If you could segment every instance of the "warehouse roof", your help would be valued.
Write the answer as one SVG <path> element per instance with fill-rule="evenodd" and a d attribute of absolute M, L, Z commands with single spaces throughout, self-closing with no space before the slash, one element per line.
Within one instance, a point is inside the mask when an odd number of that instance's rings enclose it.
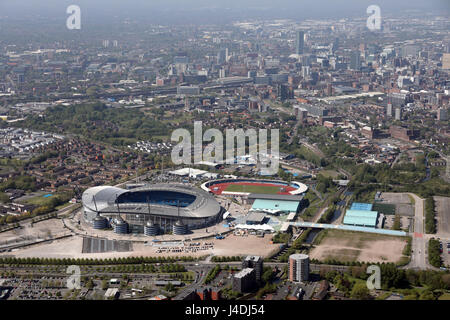
<path fill-rule="evenodd" d="M 346 211 L 346 216 L 363 217 L 368 217 L 375 218 L 378 216 L 378 212 L 376 211 L 360 210 L 356 210 L 350 209 Z"/>
<path fill-rule="evenodd" d="M 292 195 L 272 194 L 261 194 L 253 193 L 248 195 L 248 199 L 256 199 L 275 200 L 295 201 L 301 202 L 300 201 L 305 197 L 302 195 Z"/>
<path fill-rule="evenodd" d="M 300 201 L 294 201 L 276 200 L 256 199 L 253 204 L 251 210 L 256 211 L 281 212 L 297 212 L 298 206 L 299 208 Z"/>
<path fill-rule="evenodd" d="M 262 224 L 264 220 L 265 216 L 265 214 L 260 212 L 250 212 L 246 219 L 247 224 L 248 223 L 250 222 Z"/>
<path fill-rule="evenodd" d="M 350 209 L 353 210 L 366 210 L 371 211 L 373 205 L 369 203 L 363 203 L 353 202 Z"/>
<path fill-rule="evenodd" d="M 374 211 L 362 210 L 350 210 L 347 210 L 344 219 L 343 223 L 349 225 L 361 226 L 374 227 L 376 226 L 376 224 L 378 216 L 378 212 Z"/>

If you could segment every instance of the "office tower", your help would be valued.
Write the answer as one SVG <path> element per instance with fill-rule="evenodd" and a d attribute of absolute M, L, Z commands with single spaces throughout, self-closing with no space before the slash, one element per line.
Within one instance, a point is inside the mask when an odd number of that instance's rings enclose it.
<path fill-rule="evenodd" d="M 218 64 L 222 64 L 226 62 L 226 50 L 224 49 L 220 49 L 217 55 L 217 62 Z"/>
<path fill-rule="evenodd" d="M 309 76 L 310 72 L 310 67 L 308 66 L 302 66 L 302 77 L 305 78 L 308 76 Z"/>
<path fill-rule="evenodd" d="M 350 69 L 353 70 L 360 70 L 361 63 L 360 56 L 360 52 L 358 51 L 353 51 L 350 56 Z"/>
<path fill-rule="evenodd" d="M 108 48 L 109 46 L 109 40 L 103 40 L 103 42 L 102 43 L 104 48 Z"/>
<path fill-rule="evenodd" d="M 294 254 L 290 256 L 289 257 L 289 280 L 292 282 L 303 282 L 308 280 L 309 278 L 309 256 L 304 254 Z"/>
<path fill-rule="evenodd" d="M 115 40 L 113 42 L 113 47 L 118 47 L 118 42 L 119 41 Z"/>
<path fill-rule="evenodd" d="M 277 88 L 277 92 L 278 96 L 282 102 L 288 99 L 293 98 L 293 97 L 291 94 L 291 92 L 288 86 L 284 84 L 278 84 Z"/>
<path fill-rule="evenodd" d="M 395 120 L 399 120 L 400 122 L 401 118 L 401 108 L 396 108 L 395 111 Z"/>
<path fill-rule="evenodd" d="M 177 73 L 176 69 L 174 65 L 170 65 L 169 67 L 168 74 L 170 76 L 176 75 Z"/>
<path fill-rule="evenodd" d="M 225 78 L 226 76 L 226 72 L 225 68 L 221 68 L 219 71 L 219 78 Z"/>
<path fill-rule="evenodd" d="M 327 85 L 327 94 L 328 96 L 332 96 L 333 90 L 332 85 L 333 84 L 329 83 Z"/>
<path fill-rule="evenodd" d="M 304 50 L 304 32 L 302 31 L 297 31 L 296 36 L 296 54 L 303 54 Z"/>
<path fill-rule="evenodd" d="M 301 60 L 302 66 L 310 66 L 312 58 L 308 55 L 303 55 L 302 57 L 301 55 Z"/>
<path fill-rule="evenodd" d="M 332 44 L 332 52 L 335 53 L 339 48 L 339 38 L 336 37 L 334 40 L 334 42 Z"/>
<path fill-rule="evenodd" d="M 388 103 L 387 106 L 387 111 L 386 113 L 388 117 L 392 117 L 392 114 L 393 108 L 391 103 Z"/>

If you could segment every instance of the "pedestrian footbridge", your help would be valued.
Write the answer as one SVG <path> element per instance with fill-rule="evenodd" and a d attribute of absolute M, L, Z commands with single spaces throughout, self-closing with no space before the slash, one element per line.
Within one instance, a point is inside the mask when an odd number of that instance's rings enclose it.
<path fill-rule="evenodd" d="M 398 236 L 407 236 L 408 234 L 407 232 L 394 230 L 380 229 L 368 227 L 364 227 L 348 225 L 338 225 L 317 223 L 305 222 L 285 222 L 279 231 L 286 231 L 289 226 L 293 226 L 303 228 L 332 229 L 361 232 L 374 233 L 387 235 Z"/>

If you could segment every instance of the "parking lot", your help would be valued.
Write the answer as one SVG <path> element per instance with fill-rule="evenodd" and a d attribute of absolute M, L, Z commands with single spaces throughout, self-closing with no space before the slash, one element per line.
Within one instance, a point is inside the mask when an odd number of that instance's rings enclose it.
<path fill-rule="evenodd" d="M 441 256 L 443 264 L 448 268 L 450 267 L 450 240 L 445 240 L 441 239 L 440 241 L 441 247 Z"/>
<path fill-rule="evenodd" d="M 435 196 L 437 197 L 434 197 L 435 202 L 437 225 L 437 230 L 439 234 L 447 237 L 450 238 L 450 197 L 441 197 Z"/>
<path fill-rule="evenodd" d="M 38 299 L 43 300 L 62 300 L 64 297 L 70 290 L 66 286 L 67 277 L 43 277 L 40 279 L 28 279 L 21 277 L 23 278 L 14 278 L 6 279 L 4 285 L 10 286 L 13 288 L 8 299 L 21 300 L 34 300 Z"/>

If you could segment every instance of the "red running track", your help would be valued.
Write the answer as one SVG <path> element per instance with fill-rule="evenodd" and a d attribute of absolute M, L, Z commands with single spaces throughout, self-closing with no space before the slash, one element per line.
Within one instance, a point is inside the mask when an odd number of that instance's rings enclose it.
<path fill-rule="evenodd" d="M 229 182 L 227 183 L 221 183 L 215 184 L 209 187 L 210 191 L 215 194 L 218 195 L 222 194 L 222 192 L 226 190 L 226 188 L 230 185 L 239 185 L 258 186 L 279 187 L 279 188 L 283 187 L 285 191 L 286 192 L 277 192 L 277 194 L 284 195 L 290 195 L 290 192 L 295 190 L 297 189 L 290 186 L 280 186 L 280 184 L 261 183 L 245 182 Z"/>

